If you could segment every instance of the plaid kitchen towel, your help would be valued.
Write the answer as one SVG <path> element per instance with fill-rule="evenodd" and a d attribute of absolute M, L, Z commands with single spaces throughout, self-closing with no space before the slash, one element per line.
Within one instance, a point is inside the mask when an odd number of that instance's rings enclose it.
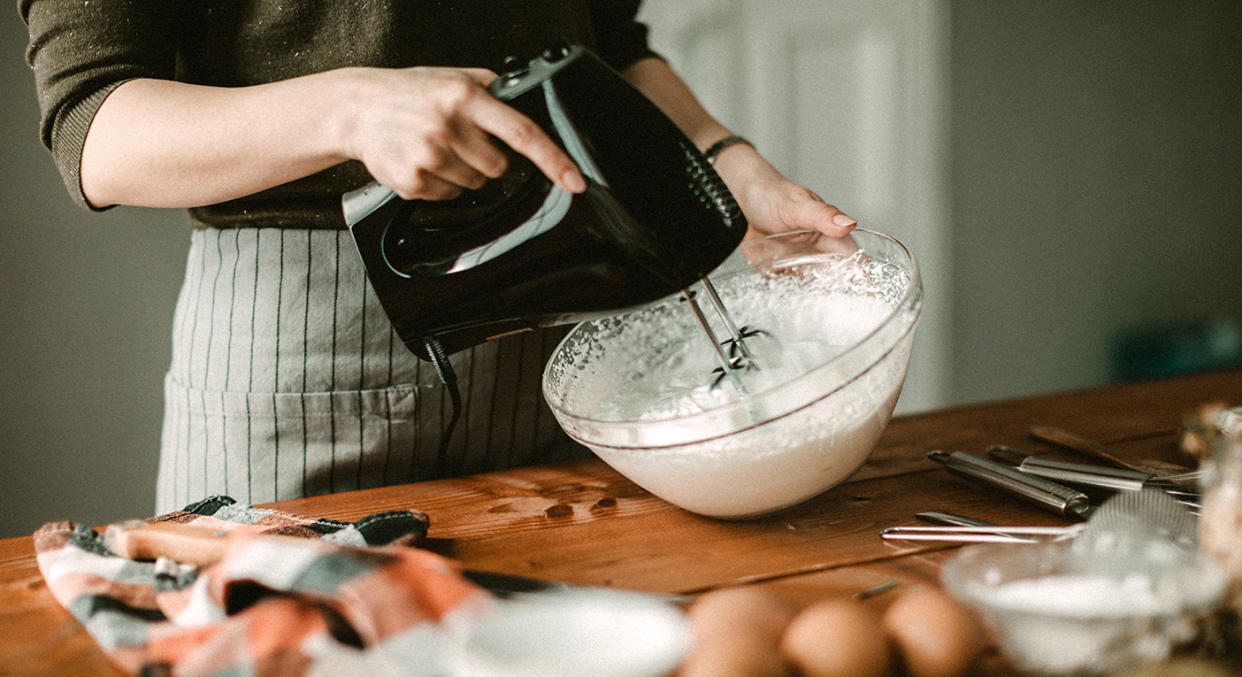
<path fill-rule="evenodd" d="M 214 497 L 148 521 L 185 523 L 230 532 L 222 558 L 198 570 L 163 560 L 152 562 L 127 559 L 111 553 L 94 529 L 66 522 L 49 523 L 33 535 L 39 568 L 51 592 L 87 629 L 113 661 L 124 670 L 141 675 L 252 675 L 256 676 L 334 674 L 441 674 L 444 633 L 456 622 L 462 622 L 494 599 L 485 591 L 464 579 L 453 561 L 413 546 L 426 534 L 428 520 L 421 512 L 397 511 L 373 515 L 352 524 L 239 505 L 227 497 Z"/>

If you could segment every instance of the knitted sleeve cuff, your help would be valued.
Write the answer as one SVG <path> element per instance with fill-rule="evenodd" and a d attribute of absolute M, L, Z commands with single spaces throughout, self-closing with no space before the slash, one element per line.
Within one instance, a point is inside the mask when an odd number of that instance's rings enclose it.
<path fill-rule="evenodd" d="M 82 153 L 86 136 L 94 117 L 105 99 L 124 81 L 118 81 L 93 92 L 80 101 L 65 109 L 55 120 L 49 143 L 54 161 L 61 174 L 68 192 L 80 206 L 95 211 L 102 211 L 106 209 L 92 206 L 86 199 L 81 184 L 80 174 Z"/>

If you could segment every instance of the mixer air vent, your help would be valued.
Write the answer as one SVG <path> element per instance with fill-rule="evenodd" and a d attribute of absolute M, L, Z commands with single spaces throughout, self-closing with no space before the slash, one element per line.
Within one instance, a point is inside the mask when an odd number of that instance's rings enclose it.
<path fill-rule="evenodd" d="M 701 152 L 692 145 L 682 141 L 680 145 L 686 161 L 684 166 L 688 179 L 688 186 L 701 204 L 719 214 L 732 226 L 744 218 L 735 198 Z"/>

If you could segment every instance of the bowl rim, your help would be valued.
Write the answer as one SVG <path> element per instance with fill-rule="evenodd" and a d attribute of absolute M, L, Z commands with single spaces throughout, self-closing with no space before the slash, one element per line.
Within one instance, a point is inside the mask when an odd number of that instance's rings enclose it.
<path fill-rule="evenodd" d="M 864 254 L 880 246 L 892 250 L 880 260 L 898 261 L 909 270 L 910 283 L 882 320 L 851 346 L 801 374 L 740 399 L 707 410 L 660 419 L 620 421 L 594 418 L 573 413 L 562 405 L 552 389 L 555 359 L 585 327 L 600 320 L 580 322 L 563 337 L 545 364 L 542 379 L 544 400 L 555 413 L 566 433 L 577 441 L 597 447 L 622 450 L 652 450 L 705 442 L 774 423 L 831 396 L 855 381 L 885 359 L 915 328 L 922 313 L 924 292 L 918 262 L 906 246 L 891 235 L 858 227 L 842 239 L 851 240 Z M 830 389 L 810 397 L 780 398 L 771 394 L 781 392 L 796 392 L 795 386 L 813 378 L 821 378 L 835 367 L 849 363 L 853 357 L 867 349 L 878 352 L 863 364 L 844 371 L 846 376 Z M 807 253 L 800 252 L 796 255 L 729 267 L 733 256 L 709 275 L 714 279 L 724 279 L 756 270 L 774 269 L 795 265 L 809 258 Z M 746 238 L 737 249 L 801 238 L 831 238 L 818 231 L 804 229 Z M 873 344 L 882 334 L 896 334 L 878 349 Z M 756 413 L 758 401 L 774 399 L 775 403 Z M 595 437 L 583 433 L 584 429 L 598 431 L 606 429 L 609 433 Z M 671 295 L 644 307 L 669 303 Z M 700 427 L 709 430 L 708 434 L 694 434 Z M 642 442 L 648 438 L 661 440 L 658 444 Z M 908 318 L 907 324 L 898 325 L 899 318 Z M 628 312 L 615 317 L 624 319 Z"/>

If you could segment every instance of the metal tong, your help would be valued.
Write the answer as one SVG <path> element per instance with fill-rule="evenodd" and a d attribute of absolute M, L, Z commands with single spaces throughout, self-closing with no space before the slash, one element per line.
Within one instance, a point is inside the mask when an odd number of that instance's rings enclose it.
<path fill-rule="evenodd" d="M 1002 526 L 985 523 L 975 526 L 903 526 L 887 528 L 881 531 L 881 537 L 887 540 L 987 543 L 1036 543 L 1047 540 L 1058 541 L 1074 537 L 1085 529 L 1086 522 L 1067 526 Z"/>
<path fill-rule="evenodd" d="M 1147 488 L 1159 489 L 1195 511 L 1199 508 L 1199 493 L 1194 483 L 1197 472 L 1178 475 L 1159 476 L 1134 469 L 1055 460 L 1029 453 L 1004 445 L 994 445 L 987 448 L 988 456 L 994 460 L 1013 465 L 1018 472 L 1080 487 L 1120 491 L 1137 491 Z"/>
<path fill-rule="evenodd" d="M 929 459 L 943 464 L 949 472 L 962 477 L 980 482 L 1026 500 L 1037 506 L 1063 516 L 1084 519 L 1088 518 L 1095 510 L 1088 495 L 1080 491 L 1041 477 L 1021 472 L 1015 468 L 995 461 L 959 451 L 949 453 L 935 449 L 926 455 Z"/>
<path fill-rule="evenodd" d="M 880 534 L 883 539 L 890 540 L 958 542 L 1037 543 L 1048 537 L 1059 540 L 1077 535 L 1086 527 L 1085 523 L 1057 527 L 1029 526 L 1000 526 L 983 520 L 942 512 L 919 512 L 915 517 L 938 526 L 900 526 L 883 529 Z"/>

